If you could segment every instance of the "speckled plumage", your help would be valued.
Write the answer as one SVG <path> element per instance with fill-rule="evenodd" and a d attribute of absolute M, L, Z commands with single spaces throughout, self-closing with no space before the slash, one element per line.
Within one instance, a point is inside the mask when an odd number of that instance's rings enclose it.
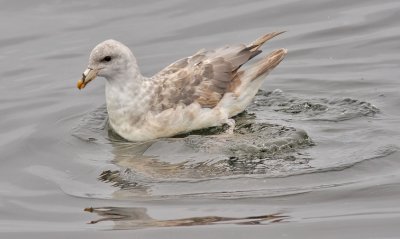
<path fill-rule="evenodd" d="M 265 76 L 282 61 L 287 52 L 284 48 L 277 50 L 247 67 L 243 66 L 249 60 L 261 53 L 259 49 L 264 42 L 282 33 L 278 32 L 264 35 L 248 45 L 240 44 L 216 49 L 210 51 L 202 50 L 189 57 L 181 59 L 170 65 L 152 77 L 148 78 L 141 75 L 135 58 L 130 50 L 123 44 L 114 40 L 108 40 L 101 43 L 94 48 L 90 56 L 88 68 L 77 87 L 81 89 L 98 75 L 106 78 L 106 96 L 107 108 L 111 127 L 120 135 L 128 140 L 135 141 L 149 140 L 162 137 L 168 137 L 178 134 L 202 128 L 220 125 L 226 123 L 233 127 L 235 122 L 229 118 L 241 112 L 251 101 L 257 92 Z"/>

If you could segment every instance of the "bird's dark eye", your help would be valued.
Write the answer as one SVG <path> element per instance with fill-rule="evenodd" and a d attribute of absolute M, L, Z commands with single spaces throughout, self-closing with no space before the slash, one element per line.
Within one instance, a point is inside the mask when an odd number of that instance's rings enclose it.
<path fill-rule="evenodd" d="M 112 57 L 111 59 L 111 56 L 107 56 L 103 58 L 102 61 L 108 62 L 111 61 Z"/>

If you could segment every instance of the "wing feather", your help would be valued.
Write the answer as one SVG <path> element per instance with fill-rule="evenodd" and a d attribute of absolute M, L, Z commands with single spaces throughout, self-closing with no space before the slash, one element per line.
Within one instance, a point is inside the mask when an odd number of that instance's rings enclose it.
<path fill-rule="evenodd" d="M 156 88 L 152 106 L 152 110 L 157 111 L 161 111 L 176 107 L 181 104 L 186 105 L 197 103 L 206 108 L 211 108 L 215 107 L 226 93 L 232 91 L 235 85 L 240 84 L 240 78 L 243 74 L 243 71 L 239 71 L 239 68 L 248 61 L 260 53 L 259 47 L 268 40 L 281 33 L 271 33 L 261 37 L 247 46 L 243 44 L 231 45 L 208 51 L 203 49 L 199 51 L 192 56 L 181 59 L 166 67 L 152 78 Z"/>

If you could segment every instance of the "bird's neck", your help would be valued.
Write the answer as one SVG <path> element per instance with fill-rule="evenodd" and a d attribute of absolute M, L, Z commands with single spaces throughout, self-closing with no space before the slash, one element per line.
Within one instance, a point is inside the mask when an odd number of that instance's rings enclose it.
<path fill-rule="evenodd" d="M 130 93 L 128 94 L 133 94 L 137 92 L 141 89 L 141 85 L 145 77 L 142 76 L 139 71 L 137 65 L 128 67 L 128 69 L 117 72 L 112 76 L 110 77 L 106 77 L 107 81 L 106 82 L 106 94 L 110 93 L 111 95 L 115 97 L 118 95 L 125 94 Z"/>
<path fill-rule="evenodd" d="M 147 97 L 143 89 L 143 85 L 145 85 L 146 79 L 145 77 L 141 75 L 139 71 L 135 69 L 132 69 L 116 75 L 113 78 L 107 79 L 105 92 L 106 94 L 106 98 L 107 108 L 111 125 L 114 127 L 120 126 L 125 122 L 130 122 L 139 121 L 143 115 L 147 110 L 146 106 L 148 103 L 149 97 Z"/>

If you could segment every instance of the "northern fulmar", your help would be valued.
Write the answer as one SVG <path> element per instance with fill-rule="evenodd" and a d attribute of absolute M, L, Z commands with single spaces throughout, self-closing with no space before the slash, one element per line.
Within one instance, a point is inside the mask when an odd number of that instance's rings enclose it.
<path fill-rule="evenodd" d="M 228 125 L 228 132 L 233 132 L 235 122 L 231 117 L 240 113 L 250 104 L 268 73 L 280 63 L 287 53 L 286 49 L 279 49 L 251 64 L 243 65 L 262 52 L 259 48 L 267 41 L 284 32 L 273 32 L 260 37 L 248 45 L 242 44 L 230 45 L 212 50 L 203 49 L 191 56 L 178 60 L 151 77 L 146 77 L 141 74 L 136 60 L 131 50 L 123 44 L 115 40 L 107 40 L 97 45 L 91 52 L 87 69 L 83 72 L 83 77 L 77 82 L 77 87 L 81 89 L 98 76 L 106 78 L 105 94 L 110 127 L 120 136 L 130 141 L 142 141 L 171 136 L 213 126 Z"/>

